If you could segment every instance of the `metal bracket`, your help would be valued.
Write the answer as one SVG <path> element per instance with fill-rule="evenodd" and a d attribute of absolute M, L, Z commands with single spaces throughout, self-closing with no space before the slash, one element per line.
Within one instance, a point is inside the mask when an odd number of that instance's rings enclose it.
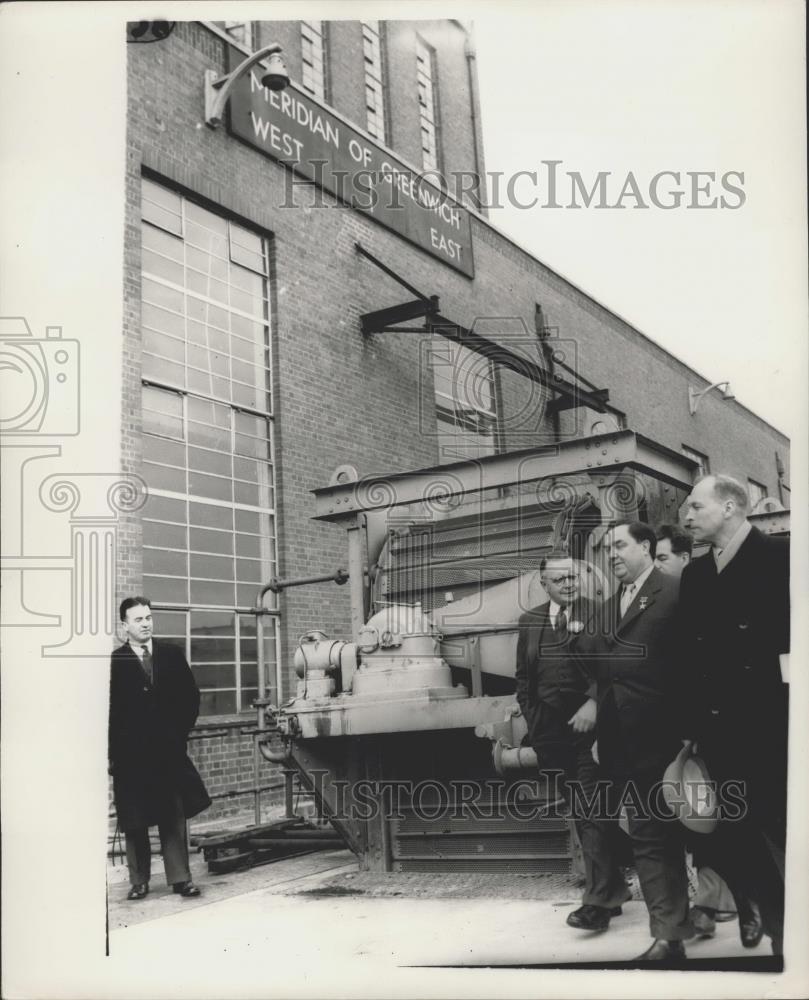
<path fill-rule="evenodd" d="M 399 323 L 418 318 L 425 317 L 430 319 L 438 315 L 439 307 L 439 296 L 433 295 L 426 299 L 418 299 L 390 307 L 362 314 L 360 318 L 363 335 L 367 335 L 384 332 Z"/>
<path fill-rule="evenodd" d="M 586 389 L 574 386 L 567 388 L 570 383 L 566 383 L 563 395 L 559 395 L 547 403 L 546 413 L 550 415 L 585 405 L 601 413 L 606 412 L 606 404 L 609 399 L 609 389 L 596 389 L 591 391 Z"/>

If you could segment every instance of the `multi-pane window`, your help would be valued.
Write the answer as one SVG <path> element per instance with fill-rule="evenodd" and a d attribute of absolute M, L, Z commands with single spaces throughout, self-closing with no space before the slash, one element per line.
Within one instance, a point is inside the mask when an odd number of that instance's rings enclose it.
<path fill-rule="evenodd" d="M 493 361 L 461 344 L 437 336 L 431 347 L 430 356 L 434 385 L 440 462 L 446 463 L 494 454 L 497 450 L 497 407 L 496 376 Z"/>
<path fill-rule="evenodd" d="M 750 506 L 751 511 L 755 509 L 756 505 L 768 495 L 766 486 L 751 479 L 748 479 L 748 490 Z"/>
<path fill-rule="evenodd" d="M 202 714 L 229 714 L 246 709 L 256 692 L 255 621 L 246 611 L 255 606 L 258 587 L 276 574 L 276 549 L 267 245 L 262 237 L 146 179 L 142 191 L 143 474 L 150 491 L 143 513 L 144 592 L 154 600 L 157 619 L 184 643 L 202 692 Z M 277 623 L 267 615 L 264 628 L 274 649 Z M 270 668 L 266 680 L 274 685 L 275 672 Z M 277 661 L 274 653 L 266 658 L 269 666 Z"/>
<path fill-rule="evenodd" d="M 254 48 L 253 27 L 253 22 L 249 21 L 222 21 L 220 22 L 214 22 L 220 27 L 237 42 L 250 49 Z"/>
<path fill-rule="evenodd" d="M 365 75 L 365 89 L 367 124 L 367 131 L 382 142 L 386 140 L 383 69 L 381 38 L 381 26 L 379 21 L 362 21 L 363 46 Z"/>
<path fill-rule="evenodd" d="M 437 103 L 435 90 L 434 55 L 433 50 L 417 38 L 416 47 L 417 71 L 417 90 L 418 96 L 423 166 L 425 170 L 437 170 L 439 165 L 438 158 L 437 132 L 438 126 Z"/>
<path fill-rule="evenodd" d="M 695 480 L 708 475 L 710 472 L 710 464 L 708 456 L 683 444 L 681 448 L 682 454 L 696 462 L 698 467 L 695 476 Z"/>
<path fill-rule="evenodd" d="M 302 69 L 302 88 L 322 100 L 326 100 L 325 35 L 325 25 L 323 21 L 301 21 Z"/>
<path fill-rule="evenodd" d="M 155 607 L 153 611 L 155 633 L 159 638 L 176 644 L 185 651 L 201 691 L 201 716 L 230 715 L 240 710 L 247 711 L 257 692 L 257 640 L 255 616 L 216 610 L 168 610 Z M 263 629 L 265 671 L 271 679 L 275 677 L 277 668 L 277 648 L 276 619 L 265 616 Z"/>

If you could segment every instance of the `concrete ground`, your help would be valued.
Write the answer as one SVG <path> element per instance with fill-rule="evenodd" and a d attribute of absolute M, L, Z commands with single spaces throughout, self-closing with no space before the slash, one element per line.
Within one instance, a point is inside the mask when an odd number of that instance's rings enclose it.
<path fill-rule="evenodd" d="M 204 893 L 199 899 L 183 900 L 156 879 L 146 901 L 126 902 L 126 870 L 119 865 L 109 877 L 109 957 L 126 965 L 148 955 L 136 996 L 170 995 L 165 970 L 181 976 L 184 996 L 254 996 L 263 982 L 272 995 L 389 995 L 401 977 L 450 969 L 515 969 L 539 966 L 600 965 L 632 961 L 650 944 L 646 907 L 641 900 L 630 901 L 604 934 L 575 931 L 564 924 L 567 913 L 578 905 L 580 891 L 567 878 L 522 878 L 513 891 L 497 876 L 374 875 L 358 871 L 355 857 L 344 850 L 305 855 L 230 875 L 210 876 L 199 854 L 193 858 L 193 877 Z M 688 942 L 688 954 L 694 970 L 739 959 L 768 971 L 768 939 L 751 952 L 741 948 L 736 921 L 718 924 L 715 938 Z M 233 993 L 211 988 L 223 965 L 246 979 Z M 155 858 L 154 873 L 162 873 L 160 858 Z"/>

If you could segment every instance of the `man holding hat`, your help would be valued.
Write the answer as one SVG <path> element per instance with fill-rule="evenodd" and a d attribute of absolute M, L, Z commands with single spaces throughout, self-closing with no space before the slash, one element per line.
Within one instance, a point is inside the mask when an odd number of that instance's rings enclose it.
<path fill-rule="evenodd" d="M 746 813 L 741 819 L 720 821 L 700 852 L 734 890 L 758 901 L 765 933 L 771 938 L 773 954 L 781 954 L 783 942 L 788 702 L 788 688 L 781 675 L 780 656 L 789 650 L 789 551 L 787 539 L 765 536 L 747 521 L 748 497 L 743 485 L 727 475 L 714 475 L 698 481 L 687 501 L 684 523 L 696 542 L 711 543 L 711 550 L 686 566 L 681 579 L 681 664 L 687 696 L 683 735 L 694 739 L 714 782 L 743 782 Z"/>
<path fill-rule="evenodd" d="M 756 947 L 760 941 L 763 933 L 758 905 L 737 889 L 735 898 L 725 882 L 705 861 L 702 851 L 704 837 L 698 835 L 692 838 L 689 845 L 698 875 L 697 887 L 692 903 L 692 921 L 699 936 L 710 937 L 714 935 L 716 922 L 733 919 L 738 912 L 741 940 L 745 947 Z M 692 559 L 693 535 L 676 524 L 660 524 L 657 529 L 657 544 L 655 565 L 662 573 L 680 581 L 683 571 Z"/>

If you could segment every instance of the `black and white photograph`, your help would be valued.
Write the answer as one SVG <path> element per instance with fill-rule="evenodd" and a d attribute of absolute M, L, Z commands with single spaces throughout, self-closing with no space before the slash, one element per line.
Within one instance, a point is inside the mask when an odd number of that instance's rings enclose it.
<path fill-rule="evenodd" d="M 3 996 L 14 998 L 491 997 L 802 997 L 809 987 L 806 799 L 807 361 L 806 9 L 797 0 L 539 0 L 535 3 L 235 2 L 17 3 L 0 7 L 0 357 L 2 492 Z"/>

